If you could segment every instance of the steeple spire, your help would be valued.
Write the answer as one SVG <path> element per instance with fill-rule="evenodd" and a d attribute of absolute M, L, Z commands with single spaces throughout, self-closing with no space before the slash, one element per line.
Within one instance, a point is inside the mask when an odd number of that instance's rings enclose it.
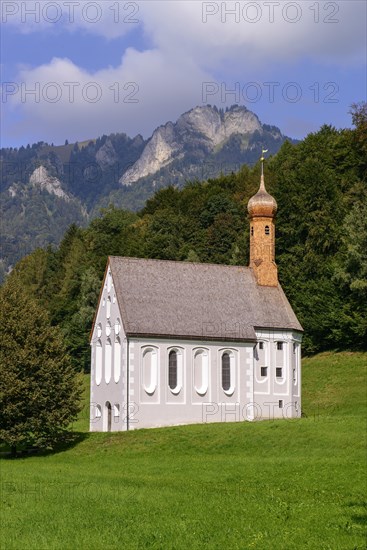
<path fill-rule="evenodd" d="M 261 171 L 260 186 L 260 190 L 265 191 L 266 191 L 265 187 L 264 178 L 264 159 L 265 161 L 264 153 L 268 152 L 268 150 L 266 149 L 262 149 L 262 155 L 260 159 L 261 163 Z"/>
<path fill-rule="evenodd" d="M 268 151 L 262 148 L 260 186 L 258 192 L 248 201 L 248 210 L 250 218 L 250 266 L 254 271 L 258 284 L 265 286 L 278 286 L 277 267 L 275 263 L 275 229 L 274 220 L 277 209 L 277 204 L 274 198 L 266 191 L 264 177 L 264 154 Z"/>
<path fill-rule="evenodd" d="M 261 163 L 261 169 L 260 186 L 258 192 L 254 196 L 250 198 L 248 205 L 248 211 L 251 217 L 261 217 L 265 216 L 270 217 L 274 217 L 276 213 L 277 209 L 277 204 L 274 198 L 266 191 L 264 177 L 264 161 L 265 159 L 263 155 L 268 151 L 263 149 L 262 150 L 262 155 L 260 159 Z"/>

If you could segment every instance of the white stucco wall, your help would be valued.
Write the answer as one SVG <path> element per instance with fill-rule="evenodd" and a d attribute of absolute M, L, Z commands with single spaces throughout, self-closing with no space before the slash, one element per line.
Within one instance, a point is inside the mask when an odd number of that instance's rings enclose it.
<path fill-rule="evenodd" d="M 292 418 L 297 418 L 301 416 L 301 345 L 302 335 L 298 332 L 282 330 L 263 330 L 256 330 L 258 343 L 254 352 L 254 401 L 256 405 L 255 419 Z M 266 377 L 261 372 L 261 367 L 267 367 Z M 281 376 L 277 376 L 277 367 L 282 369 Z M 278 351 L 278 342 L 282 344 L 283 349 Z M 263 342 L 263 350 L 259 349 L 259 342 Z"/>
<path fill-rule="evenodd" d="M 129 346 L 130 366 L 130 405 L 134 404 L 134 413 L 130 421 L 130 429 L 197 423 L 250 420 L 252 416 L 252 408 L 253 394 L 250 382 L 253 365 L 253 343 L 236 343 L 187 340 L 171 341 L 157 338 L 148 340 L 135 338 L 130 340 Z M 175 349 L 182 358 L 182 381 L 179 391 L 171 390 L 168 383 L 168 357 L 171 349 Z M 144 369 L 144 352 L 148 349 L 156 350 L 157 357 L 157 376 L 155 388 L 146 388 Z M 222 387 L 221 372 L 221 357 L 224 352 L 229 352 L 233 359 L 230 391 L 225 392 Z M 197 376 L 199 368 L 194 356 L 202 350 L 207 356 L 207 376 Z"/>

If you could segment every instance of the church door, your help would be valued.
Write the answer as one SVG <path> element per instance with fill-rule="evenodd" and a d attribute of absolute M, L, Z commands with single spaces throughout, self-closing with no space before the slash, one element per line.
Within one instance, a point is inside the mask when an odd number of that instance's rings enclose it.
<path fill-rule="evenodd" d="M 104 417 L 104 431 L 108 431 L 109 432 L 111 431 L 112 419 L 112 409 L 111 404 L 110 402 L 106 402 L 105 406 Z"/>

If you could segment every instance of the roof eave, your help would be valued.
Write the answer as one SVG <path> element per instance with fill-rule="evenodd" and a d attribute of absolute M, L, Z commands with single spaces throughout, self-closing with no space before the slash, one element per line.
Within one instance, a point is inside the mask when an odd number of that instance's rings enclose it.
<path fill-rule="evenodd" d="M 98 301 L 95 311 L 93 319 L 92 326 L 89 336 L 89 343 L 91 344 L 93 334 L 96 321 L 99 310 L 101 300 L 104 288 L 104 284 L 109 265 L 110 265 L 110 257 L 108 257 L 108 258 L 105 269 L 101 287 L 100 289 Z"/>
<path fill-rule="evenodd" d="M 282 331 L 282 330 L 298 332 L 302 333 L 305 331 L 304 330 L 300 324 L 300 328 L 275 326 L 254 326 L 254 329 L 257 330 L 273 330 Z"/>
<path fill-rule="evenodd" d="M 219 341 L 242 342 L 256 342 L 258 339 L 249 337 L 248 338 L 234 337 L 213 336 L 199 335 L 185 335 L 148 333 L 126 332 L 126 336 L 136 338 L 159 338 L 173 340 L 181 339 L 184 340 L 209 341 Z"/>

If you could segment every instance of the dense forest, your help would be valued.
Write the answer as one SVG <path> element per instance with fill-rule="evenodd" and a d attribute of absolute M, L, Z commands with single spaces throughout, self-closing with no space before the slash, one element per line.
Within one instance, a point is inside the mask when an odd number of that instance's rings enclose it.
<path fill-rule="evenodd" d="M 367 349 L 367 104 L 358 104 L 352 108 L 353 129 L 338 130 L 325 125 L 316 133 L 311 134 L 298 144 L 285 143 L 277 154 L 266 162 L 265 179 L 268 190 L 278 201 L 278 213 L 276 223 L 276 255 L 280 281 L 305 331 L 303 350 L 308 354 L 329 349 Z M 76 369 L 88 371 L 90 362 L 88 339 L 108 254 L 113 255 L 247 265 L 249 249 L 249 227 L 247 213 L 247 201 L 258 190 L 260 169 L 258 164 L 252 168 L 245 166 L 238 172 L 203 182 L 190 182 L 182 190 L 172 186 L 158 191 L 138 214 L 109 206 L 86 229 L 71 225 L 58 248 L 39 249 L 19 262 L 11 276 L 19 278 L 24 288 L 39 299 L 49 312 L 52 322 L 62 328 Z"/>

